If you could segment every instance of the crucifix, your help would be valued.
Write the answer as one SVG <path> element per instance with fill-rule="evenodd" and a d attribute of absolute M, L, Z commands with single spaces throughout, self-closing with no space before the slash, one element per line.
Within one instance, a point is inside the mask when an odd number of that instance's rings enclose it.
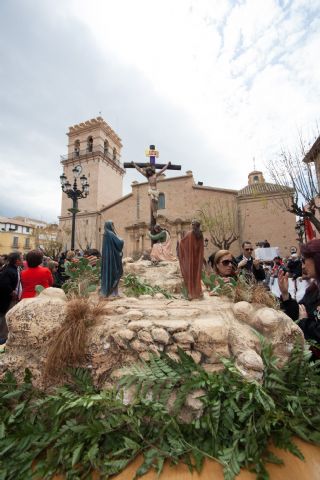
<path fill-rule="evenodd" d="M 172 165 L 170 161 L 166 164 L 157 164 L 155 159 L 159 157 L 159 152 L 156 150 L 154 145 L 150 145 L 150 149 L 146 151 L 146 156 L 149 157 L 149 163 L 138 163 L 132 162 L 124 163 L 124 168 L 135 168 L 147 179 L 149 186 L 148 190 L 148 194 L 150 198 L 150 229 L 153 231 L 154 226 L 156 223 L 159 195 L 159 192 L 157 188 L 157 178 L 166 170 L 181 170 L 181 165 Z M 157 172 L 158 168 L 160 170 Z"/>

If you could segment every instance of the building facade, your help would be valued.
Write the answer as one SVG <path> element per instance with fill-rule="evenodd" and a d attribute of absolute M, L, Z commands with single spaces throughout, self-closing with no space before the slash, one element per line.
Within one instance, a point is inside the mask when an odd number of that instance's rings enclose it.
<path fill-rule="evenodd" d="M 125 172 L 120 162 L 122 145 L 120 139 L 107 123 L 100 117 L 70 127 L 67 134 L 68 138 L 68 154 L 61 157 L 61 161 L 65 175 L 68 179 L 72 180 L 73 175 L 72 170 L 75 165 L 80 165 L 82 174 L 86 175 L 90 186 L 90 195 L 81 201 L 81 210 L 88 213 L 96 212 L 122 196 L 122 190 L 123 176 Z M 70 201 L 66 195 L 62 194 L 62 203 L 61 216 L 64 217 L 68 215 L 68 210 L 70 207 Z"/>
<path fill-rule="evenodd" d="M 320 135 L 319 135 L 305 156 L 303 160 L 304 162 L 309 164 L 313 164 L 315 169 L 317 184 L 314 192 L 315 196 L 314 198 L 315 204 L 317 208 L 316 213 L 316 217 L 320 222 Z M 316 238 L 320 238 L 320 232 L 315 229 L 316 228 L 310 227 L 313 229 L 313 233 Z M 304 232 L 306 229 L 304 223 Z"/>
<path fill-rule="evenodd" d="M 35 248 L 35 239 L 33 235 L 33 229 L 32 225 L 21 220 L 13 218 L 0 217 L 0 255 L 4 254 L 8 254 L 11 252 L 20 252 L 25 254 L 29 251 Z"/>
<path fill-rule="evenodd" d="M 79 164 L 90 182 L 90 192 L 88 197 L 79 201 L 80 211 L 77 215 L 75 235 L 77 249 L 96 248 L 101 249 L 104 223 L 108 220 L 113 220 L 118 233 L 125 241 L 124 256 L 138 256 L 150 247 L 148 232 L 150 220 L 150 206 L 147 182 L 132 182 L 132 193 L 122 196 L 122 180 L 125 172 L 121 163 L 121 140 L 102 118 L 98 118 L 70 127 L 68 134 L 68 154 L 60 159 L 67 179 L 72 180 L 72 169 Z M 238 220 L 239 238 L 230 248 L 235 254 L 239 253 L 243 240 L 249 240 L 254 244 L 267 239 L 272 246 L 278 246 L 282 255 L 289 255 L 290 247 L 297 245 L 295 229 L 295 216 L 287 211 L 281 199 L 291 194 L 291 190 L 265 182 L 262 172 L 256 171 L 251 172 L 248 177 L 248 184 L 241 190 L 218 188 L 195 183 L 192 171 L 187 171 L 184 175 L 168 178 L 163 174 L 158 180 L 159 202 L 157 222 L 170 231 L 174 246 L 189 229 L 192 218 L 199 216 L 199 210 L 205 205 L 219 202 L 230 205 L 236 212 Z M 70 249 L 71 215 L 68 211 L 70 199 L 63 193 L 61 215 L 59 224 L 64 248 Z M 206 255 L 217 249 L 209 240 Z M 205 238 L 211 239 L 208 232 L 204 232 Z"/>
<path fill-rule="evenodd" d="M 320 135 L 319 135 L 305 156 L 303 160 L 307 163 L 314 163 L 318 182 L 318 187 L 320 184 Z"/>
<path fill-rule="evenodd" d="M 12 218 L 0 217 L 0 254 L 7 254 L 14 251 L 18 251 L 24 254 L 33 249 L 42 249 L 46 254 L 51 255 L 53 247 L 58 254 L 62 247 L 58 248 L 59 241 L 58 240 L 59 232 L 57 224 L 50 224 L 46 222 L 28 217 L 17 216 Z"/>

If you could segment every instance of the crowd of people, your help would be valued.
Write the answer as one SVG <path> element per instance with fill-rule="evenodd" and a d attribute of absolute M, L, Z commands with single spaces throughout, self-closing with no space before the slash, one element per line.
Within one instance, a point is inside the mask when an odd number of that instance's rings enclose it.
<path fill-rule="evenodd" d="M 226 277 L 235 277 L 241 273 L 249 280 L 261 283 L 276 296 L 280 299 L 281 293 L 278 283 L 279 272 L 282 271 L 288 273 L 290 292 L 294 298 L 301 299 L 309 283 L 309 278 L 303 273 L 302 262 L 302 258 L 298 255 L 296 247 L 292 247 L 290 251 L 290 256 L 284 258 L 277 256 L 270 260 L 254 259 L 253 254 L 254 248 L 250 242 L 243 242 L 242 247 L 242 252 L 239 256 L 235 257 L 227 250 L 220 250 L 211 255 L 206 263 L 206 269 L 208 272 L 212 271 L 216 274 Z M 227 275 L 225 275 L 226 267 L 227 265 Z"/>
<path fill-rule="evenodd" d="M 296 248 L 292 247 L 290 251 L 290 256 L 283 258 L 277 256 L 271 261 L 263 261 L 253 258 L 253 249 L 251 242 L 243 242 L 242 247 L 242 254 L 235 258 L 229 250 L 219 250 L 210 256 L 207 263 L 206 269 L 213 273 L 226 282 L 237 279 L 241 276 L 248 282 L 261 283 L 276 296 L 279 298 L 281 308 L 292 320 L 296 321 L 303 332 L 306 340 L 310 341 L 314 358 L 320 358 L 320 239 L 314 239 L 301 246 L 299 255 Z"/>
<path fill-rule="evenodd" d="M 101 258 L 101 270 L 100 295 L 108 297 L 118 296 L 118 285 L 123 272 L 122 263 L 122 253 L 124 242 L 117 234 L 112 221 L 106 221 L 104 227 L 102 250 L 101 254 L 97 249 L 88 249 L 83 252 L 78 249 L 64 252 L 55 258 L 48 257 L 40 250 L 32 250 L 23 256 L 18 252 L 0 256 L 0 345 L 6 343 L 8 332 L 5 316 L 9 309 L 21 300 L 35 297 L 37 293 L 37 287 L 46 288 L 50 287 L 61 288 L 69 278 L 75 265 L 82 258 L 86 258 L 89 265 L 95 266 Z"/>
<path fill-rule="evenodd" d="M 7 311 L 15 305 L 18 301 L 36 296 L 36 287 L 40 286 L 44 288 L 52 287 L 61 288 L 64 282 L 69 278 L 66 272 L 68 267 L 72 262 L 76 262 L 82 257 L 86 257 L 92 265 L 100 256 L 98 250 L 92 249 L 84 252 L 78 250 L 61 253 L 57 258 L 51 258 L 45 255 L 41 250 L 31 250 L 25 256 L 18 252 L 13 252 L 7 255 L 0 255 L 0 345 L 6 342 L 8 332 L 5 317 Z"/>

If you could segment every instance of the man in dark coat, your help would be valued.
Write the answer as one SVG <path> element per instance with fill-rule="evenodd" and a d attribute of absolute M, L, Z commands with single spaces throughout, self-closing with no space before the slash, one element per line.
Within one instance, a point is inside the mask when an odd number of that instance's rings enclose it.
<path fill-rule="evenodd" d="M 179 243 L 178 252 L 180 267 L 184 282 L 188 292 L 188 297 L 190 300 L 200 298 L 203 296 L 201 284 L 201 277 L 204 255 L 204 242 L 203 235 L 200 229 L 200 222 L 193 220 L 192 223 L 192 228 Z"/>
<path fill-rule="evenodd" d="M 303 276 L 302 275 L 302 262 L 297 253 L 297 249 L 295 247 L 291 247 L 290 251 L 291 255 L 288 261 L 287 266 L 288 269 L 291 277 L 295 280 L 299 277 Z"/>
<path fill-rule="evenodd" d="M 4 344 L 7 338 L 8 331 L 5 318 L 5 315 L 9 309 L 12 301 L 19 298 L 19 292 L 18 292 L 20 281 L 19 271 L 19 267 L 23 265 L 21 254 L 17 252 L 14 252 L 8 255 L 7 264 L 0 272 L 0 344 Z"/>
<path fill-rule="evenodd" d="M 248 281 L 252 280 L 259 281 L 263 281 L 265 278 L 265 273 L 263 267 L 260 262 L 252 257 L 253 247 L 250 241 L 244 241 L 242 244 L 242 254 L 235 259 L 239 270 L 243 272 Z"/>

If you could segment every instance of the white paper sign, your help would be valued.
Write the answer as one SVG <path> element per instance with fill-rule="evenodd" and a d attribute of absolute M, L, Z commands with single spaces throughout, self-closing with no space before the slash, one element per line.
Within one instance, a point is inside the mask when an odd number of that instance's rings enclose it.
<path fill-rule="evenodd" d="M 255 254 L 255 258 L 264 261 L 271 261 L 277 256 L 279 256 L 279 247 L 271 247 L 267 248 L 258 248 L 254 250 Z"/>

